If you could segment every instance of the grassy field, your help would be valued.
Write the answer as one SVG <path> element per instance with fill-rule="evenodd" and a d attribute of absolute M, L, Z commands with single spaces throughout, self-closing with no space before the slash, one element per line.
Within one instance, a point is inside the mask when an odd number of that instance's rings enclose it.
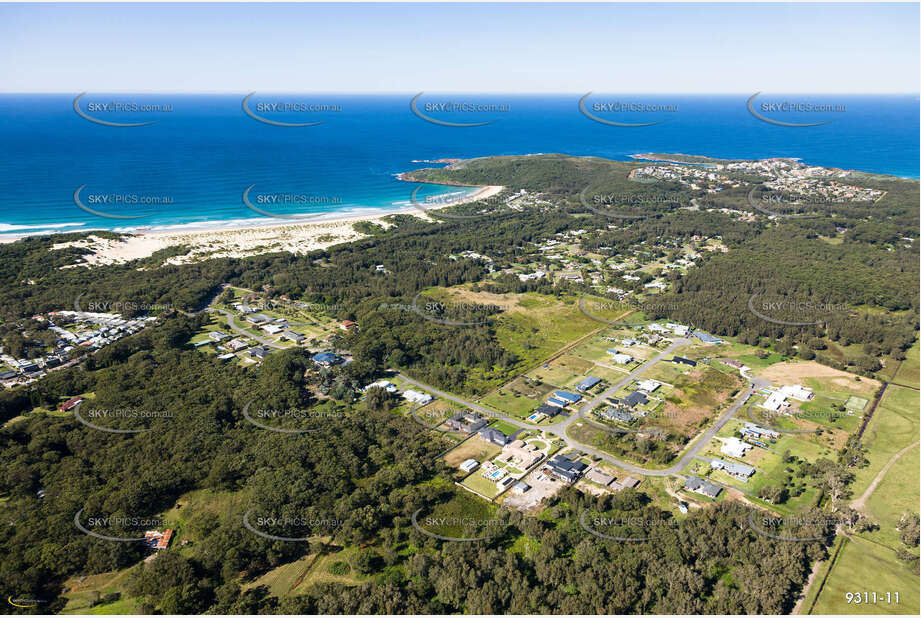
<path fill-rule="evenodd" d="M 863 439 L 870 465 L 857 471 L 855 481 L 852 487 L 855 496 L 860 495 L 876 475 L 895 453 L 918 439 L 920 422 L 918 412 L 921 401 L 918 391 L 889 385 L 884 395 L 865 431 Z"/>
<path fill-rule="evenodd" d="M 270 595 L 280 597 L 287 595 L 301 580 L 316 559 L 316 555 L 310 555 L 293 562 L 282 565 L 241 586 L 245 590 L 255 587 L 265 585 L 270 591 Z"/>
<path fill-rule="evenodd" d="M 918 576 L 907 566 L 898 562 L 891 550 L 861 538 L 855 537 L 845 540 L 845 544 L 833 566 L 831 575 L 827 579 L 810 614 L 919 614 L 919 597 Z M 899 592 L 901 601 L 898 605 L 885 603 L 885 599 L 875 605 L 847 603 L 846 592 L 864 592 L 881 594 Z M 820 570 L 819 581 L 823 575 L 826 566 Z"/>
<path fill-rule="evenodd" d="M 879 526 L 878 530 L 853 536 L 846 544 L 831 569 L 812 613 L 917 614 L 919 610 L 918 575 L 896 557 L 896 549 L 902 546 L 895 525 L 908 508 L 917 512 L 919 499 L 919 457 L 917 446 L 896 461 L 867 500 L 865 508 L 869 515 Z M 856 479 L 852 486 L 854 499 L 860 497 L 894 454 L 917 440 L 919 427 L 918 409 L 919 393 L 913 390 L 889 385 L 864 434 L 864 440 L 870 465 L 856 471 Z M 900 592 L 900 605 L 857 605 L 845 603 L 845 592 Z"/>
<path fill-rule="evenodd" d="M 104 573 L 82 577 L 73 577 L 65 582 L 64 586 L 70 590 L 62 596 L 68 600 L 61 614 L 130 614 L 136 612 L 134 600 L 128 596 L 126 588 L 130 579 L 131 572 L 140 566 L 136 565 L 119 571 Z M 114 593 L 121 594 L 121 598 L 111 603 L 93 605 L 105 596 Z"/>

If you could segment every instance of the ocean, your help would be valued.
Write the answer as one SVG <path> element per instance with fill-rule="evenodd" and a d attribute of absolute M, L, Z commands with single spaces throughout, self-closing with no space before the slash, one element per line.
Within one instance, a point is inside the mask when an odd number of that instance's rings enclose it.
<path fill-rule="evenodd" d="M 809 164 L 919 178 L 919 96 L 759 95 L 748 110 L 749 95 L 692 96 L 590 95 L 580 112 L 580 95 L 446 95 L 425 93 L 410 107 L 414 95 L 255 94 L 243 105 L 245 94 L 193 95 L 87 93 L 74 105 L 76 94 L 0 95 L 0 236 L 101 229 L 130 231 L 252 225 L 335 215 L 375 213 L 411 207 L 410 196 L 416 185 L 398 180 L 399 172 L 436 165 L 423 160 L 542 153 L 601 156 L 625 161 L 633 153 L 652 152 L 699 154 L 722 158 L 796 157 Z M 473 190 L 429 184 L 418 191 L 417 200 Z M 615 126 L 589 117 L 646 126 Z M 803 112 L 802 102 L 826 107 Z M 784 126 L 773 121 L 791 124 L 826 123 L 815 126 Z M 138 126 L 103 124 L 153 123 Z"/>

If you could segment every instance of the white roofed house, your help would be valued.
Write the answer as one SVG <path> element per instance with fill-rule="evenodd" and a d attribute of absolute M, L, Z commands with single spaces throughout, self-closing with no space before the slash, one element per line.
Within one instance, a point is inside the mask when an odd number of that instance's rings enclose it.
<path fill-rule="evenodd" d="M 753 448 L 751 445 L 735 437 L 731 437 L 725 440 L 724 440 L 720 448 L 720 453 L 737 458 L 742 458 L 749 449 Z"/>
<path fill-rule="evenodd" d="M 779 391 L 775 391 L 770 395 L 766 401 L 761 404 L 761 407 L 775 412 L 780 410 L 786 404 L 786 397 Z"/>
<path fill-rule="evenodd" d="M 801 401 L 810 401 L 814 396 L 812 390 L 799 385 L 788 385 L 780 388 L 780 391 L 784 396 Z"/>
<path fill-rule="evenodd" d="M 403 394 L 403 398 L 411 402 L 420 404 L 424 405 L 432 401 L 433 397 L 428 394 L 413 390 L 406 390 Z"/>

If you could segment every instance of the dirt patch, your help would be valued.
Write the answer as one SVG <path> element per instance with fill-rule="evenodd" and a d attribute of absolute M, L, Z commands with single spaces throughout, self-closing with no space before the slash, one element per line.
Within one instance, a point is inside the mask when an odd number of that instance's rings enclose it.
<path fill-rule="evenodd" d="M 825 383 L 841 389 L 872 395 L 880 385 L 879 381 L 869 378 L 861 377 L 858 382 L 855 375 L 823 365 L 814 361 L 796 361 L 775 364 L 755 372 L 757 376 L 767 379 L 776 384 L 786 385 L 793 384 L 802 384 L 805 379 L 818 379 Z"/>
<path fill-rule="evenodd" d="M 552 496 L 562 489 L 563 483 L 555 480 L 543 473 L 539 469 L 522 479 L 526 483 L 531 486 L 530 490 L 523 494 L 519 495 L 511 491 L 505 493 L 502 505 L 509 508 L 513 508 L 526 513 L 534 514 L 543 508 L 542 499 Z M 542 476 L 542 480 L 537 479 Z"/>
<path fill-rule="evenodd" d="M 459 466 L 465 460 L 471 458 L 476 460 L 482 464 L 486 460 L 490 459 L 501 452 L 501 448 L 491 443 L 487 442 L 478 436 L 473 436 L 445 455 L 445 463 L 450 466 L 455 467 Z"/>

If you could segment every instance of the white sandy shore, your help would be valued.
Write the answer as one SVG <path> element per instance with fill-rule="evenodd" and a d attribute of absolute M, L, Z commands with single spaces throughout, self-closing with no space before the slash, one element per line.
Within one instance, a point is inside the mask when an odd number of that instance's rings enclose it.
<path fill-rule="evenodd" d="M 288 252 L 300 254 L 359 239 L 366 236 L 355 231 L 352 226 L 359 221 L 373 222 L 386 228 L 390 225 L 383 218 L 388 215 L 402 213 L 429 218 L 416 207 L 404 207 L 393 210 L 378 210 L 362 215 L 342 213 L 313 217 L 305 223 L 284 221 L 263 226 L 256 220 L 232 227 L 216 229 L 204 227 L 184 226 L 179 230 L 162 230 L 130 234 L 126 234 L 116 241 L 92 235 L 83 240 L 55 244 L 52 249 L 71 247 L 89 248 L 93 253 L 85 255 L 81 262 L 65 267 L 92 266 L 122 263 L 148 257 L 157 251 L 171 246 L 184 245 L 189 247 L 189 253 L 167 259 L 167 263 L 180 264 L 221 257 L 237 258 L 274 252 Z M 485 186 L 473 195 L 460 198 L 456 201 L 426 206 L 427 210 L 445 207 L 492 197 L 504 190 L 503 186 Z M 16 237 L 4 237 L 3 242 L 14 241 Z"/>

